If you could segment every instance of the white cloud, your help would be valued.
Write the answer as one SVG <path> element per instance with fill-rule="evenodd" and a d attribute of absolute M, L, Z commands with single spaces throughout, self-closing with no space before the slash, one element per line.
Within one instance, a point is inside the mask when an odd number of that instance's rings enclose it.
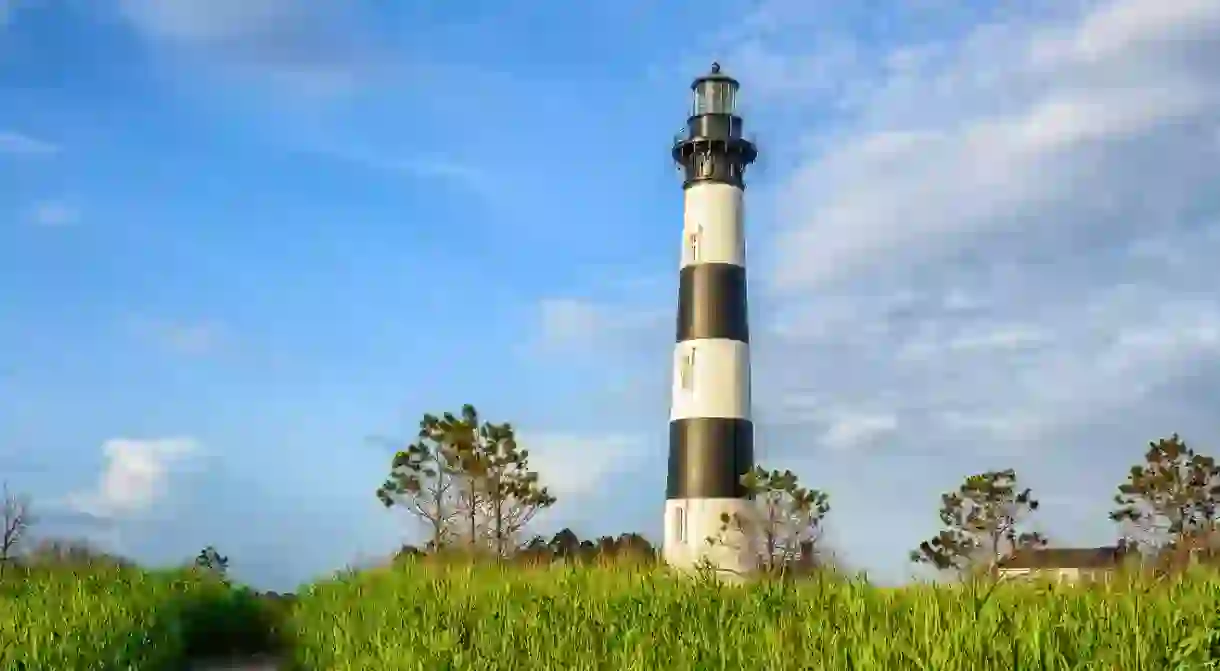
<path fill-rule="evenodd" d="M 613 342 L 624 335 L 655 328 L 664 317 L 659 311 L 642 309 L 637 307 L 609 304 L 574 298 L 550 298 L 541 300 L 538 305 L 539 327 L 538 345 L 545 348 L 558 347 L 587 347 L 601 343 Z"/>
<path fill-rule="evenodd" d="M 587 435 L 543 432 L 535 434 L 524 432 L 519 438 L 520 445 L 529 451 L 531 468 L 538 471 L 543 482 L 559 498 L 561 510 L 574 499 L 596 493 L 599 486 L 611 475 L 632 470 L 643 459 L 647 457 L 647 441 L 635 435 Z"/>
<path fill-rule="evenodd" d="M 79 511 L 106 518 L 129 517 L 146 513 L 162 502 L 168 491 L 169 482 L 175 471 L 184 461 L 198 454 L 201 446 L 193 439 L 188 437 L 148 439 L 115 438 L 106 441 L 102 447 L 105 465 L 97 483 L 91 490 L 74 494 L 69 497 L 69 504 Z"/>
<path fill-rule="evenodd" d="M 309 3 L 292 2 L 288 0 L 121 0 L 117 5 L 121 17 L 139 35 L 171 57 L 189 60 L 192 65 L 251 79 L 260 85 L 311 95 L 330 96 L 353 89 L 382 65 L 369 31 L 356 29 L 362 23 L 352 4 L 327 0 Z"/>
<path fill-rule="evenodd" d="M 898 429 L 898 418 L 890 413 L 838 412 L 829 423 L 821 438 L 821 443 L 830 449 L 842 451 L 862 448 L 875 443 Z"/>
<path fill-rule="evenodd" d="M 1040 239 L 1066 228 L 1078 235 L 1115 225 L 1113 214 L 1132 204 L 1120 226 L 1129 228 L 1136 217 L 1171 212 L 1179 196 L 1209 184 L 1214 153 L 1202 138 L 1212 132 L 1220 97 L 1208 83 L 1219 11 L 1215 2 L 1156 3 L 1148 0 L 1096 3 L 1092 13 L 1045 24 L 1029 20 L 980 27 L 958 42 L 937 44 L 937 57 L 889 70 L 884 62 L 907 47 L 868 53 L 870 63 L 851 72 L 872 72 L 850 96 L 843 92 L 839 104 L 853 111 L 831 136 L 819 128 L 821 152 L 806 157 L 784 189 L 784 219 L 793 221 L 777 243 L 775 286 L 788 289 L 820 286 L 873 270 L 878 264 L 931 262 L 985 235 L 1024 235 Z M 804 58 L 799 52 L 768 66 L 746 59 L 742 80 L 772 82 L 784 63 Z M 1132 162 L 1174 165 L 1174 181 L 1135 170 Z M 1154 191 L 1116 190 L 1117 182 L 1133 185 L 1147 180 Z M 789 130 L 808 135 L 814 128 Z"/>
<path fill-rule="evenodd" d="M 56 201 L 46 201 L 36 204 L 30 214 L 31 219 L 36 225 L 48 227 L 59 227 L 72 225 L 79 220 L 79 211 L 67 203 Z"/>
<path fill-rule="evenodd" d="M 261 33 L 274 31 L 278 26 L 296 20 L 295 3 L 284 0 L 210 0 L 203 2 L 192 0 L 119 0 L 120 11 L 134 26 L 152 36 L 189 43 L 218 43 L 255 37 Z"/>
<path fill-rule="evenodd" d="M 48 155 L 58 153 L 60 149 L 58 145 L 32 136 L 14 131 L 0 131 L 0 154 L 31 155 Z M 0 11 L 0 16 L 4 12 Z"/>

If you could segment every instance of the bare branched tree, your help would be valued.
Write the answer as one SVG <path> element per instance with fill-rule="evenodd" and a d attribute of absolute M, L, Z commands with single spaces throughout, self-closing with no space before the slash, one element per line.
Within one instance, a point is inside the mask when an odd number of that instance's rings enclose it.
<path fill-rule="evenodd" d="M 796 568 L 810 569 L 815 568 L 826 516 L 830 512 L 829 496 L 821 491 L 801 486 L 797 475 L 791 471 L 767 470 L 759 465 L 743 476 L 741 481 L 755 504 L 748 515 L 721 515 L 721 538 L 712 542 L 725 542 L 723 539 L 731 529 L 753 546 L 764 572 L 779 575 Z"/>
<path fill-rule="evenodd" d="M 6 484 L 3 488 L 3 502 L 2 521 L 3 527 L 0 532 L 0 571 L 14 559 L 21 550 L 29 529 L 34 522 L 29 498 L 23 495 L 11 494 Z"/>

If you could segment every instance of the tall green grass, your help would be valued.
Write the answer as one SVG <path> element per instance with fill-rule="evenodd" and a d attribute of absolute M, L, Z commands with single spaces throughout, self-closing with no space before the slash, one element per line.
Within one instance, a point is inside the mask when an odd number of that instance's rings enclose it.
<path fill-rule="evenodd" d="M 192 571 L 149 571 L 102 565 L 7 570 L 0 582 L 0 669 L 7 671 L 127 670 L 154 671 L 182 670 L 188 658 L 204 655 L 263 650 L 275 644 L 276 628 L 266 609 L 253 594 Z"/>
<path fill-rule="evenodd" d="M 657 571 L 557 567 L 532 571 L 491 566 L 450 568 L 416 564 L 367 571 L 315 586 L 302 594 L 291 624 L 296 668 L 347 671 L 378 669 L 481 670 L 504 669 L 589 670 L 840 669 L 956 671 L 1062 669 L 1131 670 L 1206 668 L 1218 657 L 1206 638 L 1220 606 L 1220 578 L 1200 574 L 1168 583 L 1133 577 L 1109 585 L 985 584 L 881 589 L 860 581 L 829 577 L 792 583 L 731 587 L 675 579 Z"/>
<path fill-rule="evenodd" d="M 1158 581 L 1142 577 L 1080 586 L 1018 583 L 878 588 L 861 581 L 828 576 L 785 583 L 727 586 L 679 578 L 649 568 L 552 566 L 531 569 L 492 565 L 464 566 L 411 562 L 349 574 L 302 590 L 295 604 L 275 612 L 251 593 L 192 572 L 154 572 L 117 568 L 34 571 L 0 580 L 0 670 L 179 670 L 195 655 L 262 651 L 284 641 L 291 669 L 328 671 L 545 669 L 630 671 L 743 669 L 980 670 L 1096 669 L 1100 671 L 1220 668 L 1220 576 L 1199 572 L 1181 579 Z"/>

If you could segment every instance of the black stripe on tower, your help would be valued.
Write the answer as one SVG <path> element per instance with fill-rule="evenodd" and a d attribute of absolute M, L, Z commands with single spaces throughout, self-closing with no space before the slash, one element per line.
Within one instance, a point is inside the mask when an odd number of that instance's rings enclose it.
<path fill-rule="evenodd" d="M 686 418 L 671 421 L 669 428 L 669 454 L 666 499 L 709 498 L 746 498 L 749 493 L 741 483 L 741 477 L 753 468 L 754 458 L 752 421 L 740 418 Z"/>
<path fill-rule="evenodd" d="M 707 338 L 726 339 L 749 343 L 746 272 L 744 267 L 726 263 L 705 263 L 685 266 L 681 269 L 678 301 L 677 330 L 677 342 Z"/>

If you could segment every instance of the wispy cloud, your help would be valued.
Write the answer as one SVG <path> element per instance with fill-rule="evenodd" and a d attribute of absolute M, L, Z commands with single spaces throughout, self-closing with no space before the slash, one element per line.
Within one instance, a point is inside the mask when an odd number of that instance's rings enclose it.
<path fill-rule="evenodd" d="M 457 184 L 485 196 L 494 196 L 494 180 L 475 165 L 451 158 L 440 156 L 413 156 L 403 157 L 387 155 L 383 152 L 368 151 L 352 145 L 340 146 L 329 145 L 323 146 L 311 145 L 309 150 L 319 155 L 349 164 L 362 169 L 402 176 L 409 179 L 440 180 Z"/>
<path fill-rule="evenodd" d="M 537 346 L 543 348 L 581 348 L 618 341 L 625 335 L 629 336 L 642 330 L 655 329 L 669 318 L 669 312 L 642 308 L 638 306 L 610 304 L 579 298 L 546 298 L 537 303 L 539 326 Z"/>
<path fill-rule="evenodd" d="M 818 404 L 808 408 L 793 407 L 798 398 L 789 398 L 786 411 L 794 416 L 787 419 L 798 421 L 803 424 L 813 424 L 821 427 L 815 439 L 817 446 L 836 451 L 846 451 L 866 449 L 888 439 L 900 428 L 898 416 L 892 412 L 849 407 Z"/>
<path fill-rule="evenodd" d="M 60 152 L 60 147 L 56 144 L 20 132 L 0 130 L 0 154 L 39 156 L 52 155 Z M 1 17 L 4 10 L 0 10 Z"/>
<path fill-rule="evenodd" d="M 346 92 L 365 84 L 370 75 L 381 67 L 380 52 L 373 46 L 375 35 L 368 30 L 356 30 L 361 21 L 352 4 L 326 0 L 306 4 L 282 0 L 121 0 L 118 4 L 119 13 L 136 32 L 171 57 L 184 59 L 193 65 L 216 70 L 287 90 L 313 95 L 330 95 Z"/>
<path fill-rule="evenodd" d="M 1214 131 L 1220 98 L 1206 83 L 1217 54 L 1215 28 L 1220 10 L 1213 2 L 1158 3 L 1130 0 L 1101 3 L 1086 15 L 1053 22 L 984 26 L 955 46 L 942 45 L 939 59 L 909 65 L 873 80 L 856 96 L 859 113 L 849 134 L 830 143 L 798 169 L 785 188 L 787 218 L 795 222 L 783 235 L 775 280 L 779 288 L 822 285 L 885 265 L 927 262 L 997 235 L 1035 245 L 1052 238 L 1073 242 L 1103 229 L 1128 235 L 1151 220 L 1173 217 L 1175 206 L 1208 183 L 1216 151 L 1205 136 Z M 1133 169 L 1134 164 L 1172 165 L 1173 179 Z"/>

